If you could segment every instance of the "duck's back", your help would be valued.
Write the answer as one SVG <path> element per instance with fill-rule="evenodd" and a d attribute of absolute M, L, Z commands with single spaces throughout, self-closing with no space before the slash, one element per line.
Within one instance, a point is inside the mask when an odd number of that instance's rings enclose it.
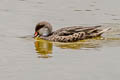
<path fill-rule="evenodd" d="M 66 36 L 66 35 L 71 35 L 71 34 L 78 33 L 78 32 L 84 32 L 87 33 L 89 31 L 90 32 L 91 31 L 92 32 L 93 30 L 96 30 L 96 29 L 98 30 L 97 28 L 102 26 L 83 27 L 83 26 L 72 26 L 72 27 L 65 27 L 65 28 L 61 28 L 61 29 L 59 29 L 53 32 L 54 35 L 59 35 L 59 36 Z M 91 30 L 92 30 L 92 31 Z"/>

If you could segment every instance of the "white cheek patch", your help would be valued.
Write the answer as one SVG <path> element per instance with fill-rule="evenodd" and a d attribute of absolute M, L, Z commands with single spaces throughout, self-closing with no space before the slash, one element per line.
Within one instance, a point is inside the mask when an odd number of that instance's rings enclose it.
<path fill-rule="evenodd" d="M 44 36 L 48 36 L 49 35 L 49 31 L 48 28 L 42 28 L 38 31 L 40 35 Z"/>

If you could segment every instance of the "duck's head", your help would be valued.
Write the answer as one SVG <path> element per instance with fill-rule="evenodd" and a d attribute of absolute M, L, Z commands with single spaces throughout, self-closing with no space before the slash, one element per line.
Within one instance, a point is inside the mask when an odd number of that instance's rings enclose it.
<path fill-rule="evenodd" d="M 40 22 L 36 25 L 35 30 L 34 37 L 41 36 L 45 37 L 49 36 L 52 32 L 52 25 L 49 23 L 45 21 L 41 21 L 43 22 Z"/>

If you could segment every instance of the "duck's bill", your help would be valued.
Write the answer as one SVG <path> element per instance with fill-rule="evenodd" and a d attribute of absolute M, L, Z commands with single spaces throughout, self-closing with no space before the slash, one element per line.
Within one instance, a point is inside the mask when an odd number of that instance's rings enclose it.
<path fill-rule="evenodd" d="M 35 32 L 34 34 L 34 38 L 38 36 L 38 32 Z"/>

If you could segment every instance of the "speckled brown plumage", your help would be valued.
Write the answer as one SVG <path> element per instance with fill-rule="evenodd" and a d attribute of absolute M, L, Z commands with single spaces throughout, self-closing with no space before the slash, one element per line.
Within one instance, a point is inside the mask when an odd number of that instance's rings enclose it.
<path fill-rule="evenodd" d="M 39 37 L 43 39 L 52 41 L 57 42 L 75 42 L 76 41 L 85 39 L 99 36 L 105 32 L 106 31 L 110 29 L 111 28 L 104 29 L 100 29 L 98 28 L 102 26 L 95 26 L 87 27 L 77 26 L 73 26 L 71 27 L 67 27 L 59 29 L 53 32 L 51 31 L 53 30 L 49 31 L 52 33 L 48 34 L 50 35 L 46 37 L 47 36 L 40 36 L 39 34 Z M 42 25 L 43 28 L 44 26 L 48 28 L 50 29 L 48 30 L 53 29 L 50 27 L 53 27 L 49 24 L 51 23 L 46 22 L 40 22 L 42 23 L 37 24 L 36 28 L 40 28 L 39 29 L 41 28 L 37 26 L 41 26 L 39 24 L 43 24 L 44 23 L 44 25 Z"/>

